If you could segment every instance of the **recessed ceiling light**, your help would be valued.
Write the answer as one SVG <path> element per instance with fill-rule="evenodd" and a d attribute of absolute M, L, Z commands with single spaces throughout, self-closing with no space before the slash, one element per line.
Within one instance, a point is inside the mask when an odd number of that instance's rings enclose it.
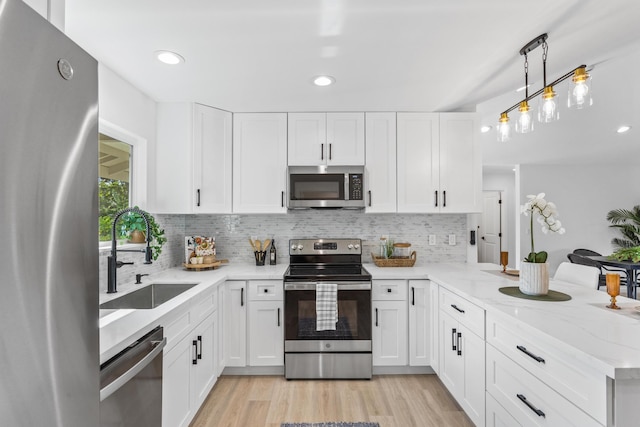
<path fill-rule="evenodd" d="M 174 52 L 162 50 L 154 52 L 156 56 L 159 61 L 169 65 L 174 65 L 185 62 L 185 59 L 180 55 Z"/>
<path fill-rule="evenodd" d="M 481 130 L 482 133 L 486 133 L 490 131 L 492 128 L 492 126 L 486 125 L 484 126 L 482 126 L 480 130 Z"/>
<path fill-rule="evenodd" d="M 628 132 L 631 128 L 631 126 L 626 125 L 622 125 L 624 126 L 620 126 L 617 130 L 617 133 L 624 133 Z"/>
<path fill-rule="evenodd" d="M 335 78 L 331 76 L 322 75 L 314 78 L 313 83 L 318 86 L 328 86 L 334 83 L 335 82 Z"/>

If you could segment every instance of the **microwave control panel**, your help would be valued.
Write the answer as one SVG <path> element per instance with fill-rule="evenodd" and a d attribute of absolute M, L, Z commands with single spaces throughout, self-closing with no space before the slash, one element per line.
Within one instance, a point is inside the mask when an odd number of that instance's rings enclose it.
<path fill-rule="evenodd" d="M 363 174 L 349 174 L 349 200 L 363 200 Z"/>

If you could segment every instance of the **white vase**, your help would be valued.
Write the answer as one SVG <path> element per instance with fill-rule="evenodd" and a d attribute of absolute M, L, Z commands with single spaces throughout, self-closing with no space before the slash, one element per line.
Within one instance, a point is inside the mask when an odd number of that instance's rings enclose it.
<path fill-rule="evenodd" d="M 520 265 L 519 284 L 519 288 L 521 292 L 527 295 L 547 295 L 549 287 L 549 282 L 548 263 L 532 263 L 524 261 Z"/>

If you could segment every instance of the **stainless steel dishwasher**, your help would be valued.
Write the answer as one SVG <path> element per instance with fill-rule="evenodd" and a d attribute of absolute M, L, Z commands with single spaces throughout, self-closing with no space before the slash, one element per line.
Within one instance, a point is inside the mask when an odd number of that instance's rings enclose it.
<path fill-rule="evenodd" d="M 160 427 L 162 422 L 162 393 L 163 349 L 166 344 L 166 340 L 163 336 L 163 328 L 159 326 L 133 343 L 120 353 L 100 366 L 100 427 L 107 427 Z"/>

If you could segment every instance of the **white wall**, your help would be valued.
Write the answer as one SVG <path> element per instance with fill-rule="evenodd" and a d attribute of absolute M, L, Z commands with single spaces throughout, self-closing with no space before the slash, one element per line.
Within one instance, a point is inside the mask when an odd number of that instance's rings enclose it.
<path fill-rule="evenodd" d="M 640 187 L 637 183 L 637 165 L 623 159 L 617 164 L 596 164 L 589 166 L 555 165 L 520 165 L 522 204 L 528 194 L 546 193 L 546 200 L 553 202 L 557 205 L 561 221 L 566 230 L 566 234 L 560 235 L 555 233 L 543 234 L 539 225 L 534 222 L 534 239 L 536 251 L 545 250 L 549 253 L 550 273 L 554 272 L 560 262 L 567 261 L 566 255 L 577 248 L 588 248 L 607 255 L 614 250 L 610 242 L 612 238 L 618 236 L 618 232 L 608 227 L 609 223 L 606 219 L 607 212 L 613 209 L 624 208 L 631 208 L 640 202 Z M 523 215 L 520 222 L 521 244 L 521 253 L 526 254 L 530 252 L 529 223 Z"/>
<path fill-rule="evenodd" d="M 65 19 L 65 0 L 22 0 L 28 5 L 50 22 L 62 31 L 64 31 Z"/>

